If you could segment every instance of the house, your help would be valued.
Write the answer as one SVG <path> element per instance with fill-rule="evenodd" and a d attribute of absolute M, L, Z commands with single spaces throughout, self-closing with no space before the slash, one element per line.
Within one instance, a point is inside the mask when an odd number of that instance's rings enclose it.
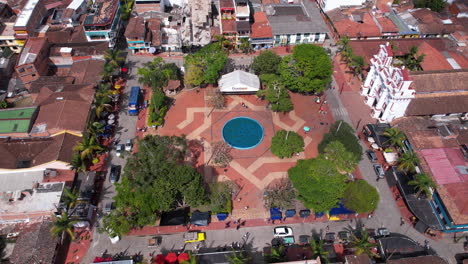
<path fill-rule="evenodd" d="M 299 4 L 270 4 L 265 7 L 266 13 L 274 38 L 274 45 L 277 46 L 291 45 L 303 43 L 323 43 L 326 38 L 328 30 L 317 7 L 310 1 L 303 1 Z"/>
<path fill-rule="evenodd" d="M 15 70 L 21 80 L 25 85 L 28 88 L 31 83 L 36 80 L 41 76 L 47 75 L 49 68 L 48 66 L 49 62 L 49 44 L 46 38 L 30 37 L 27 42 L 22 52 L 16 65 Z"/>
<path fill-rule="evenodd" d="M 391 259 L 387 260 L 387 264 L 437 264 L 448 264 L 448 262 L 442 258 L 438 256 L 428 255 L 429 256 L 410 257 L 406 258 L 396 259 L 395 260 Z"/>
<path fill-rule="evenodd" d="M 237 70 L 230 73 L 221 76 L 221 78 L 218 82 L 219 88 L 222 93 L 256 93 L 260 88 L 260 81 L 258 77 L 254 74 L 239 70 Z"/>
<path fill-rule="evenodd" d="M 120 0 L 96 0 L 93 5 L 91 9 L 86 16 L 84 22 L 83 22 L 85 34 L 87 41 L 91 42 L 96 41 L 105 41 L 109 43 L 109 47 L 113 47 L 115 44 L 117 36 L 117 32 L 119 32 L 121 28 L 120 13 Z"/>
<path fill-rule="evenodd" d="M 15 243 L 12 254 L 8 259 L 13 263 L 22 264 L 45 263 L 53 264 L 57 255 L 59 238 L 57 237 L 53 237 L 50 231 L 53 224 L 50 220 L 45 220 L 40 222 L 28 225 L 19 235 Z"/>
<path fill-rule="evenodd" d="M 363 39 L 376 39 L 381 38 L 382 34 L 380 25 L 377 25 L 378 22 L 370 11 L 366 9 L 351 10 L 345 9 L 343 10 L 338 8 L 327 12 L 327 16 L 328 16 L 334 28 L 340 37 L 344 37 L 345 36 L 352 40 Z"/>
<path fill-rule="evenodd" d="M 12 108 L 0 110 L 0 138 L 13 137 L 28 137 L 31 130 L 34 122 L 37 116 L 38 108 L 33 106 L 33 107 Z"/>
<path fill-rule="evenodd" d="M 250 37 L 249 41 L 253 47 L 257 49 L 260 48 L 266 48 L 274 46 L 274 41 L 273 34 L 266 15 L 265 12 L 254 12 L 254 22 L 251 27 Z"/>
<path fill-rule="evenodd" d="M 15 32 L 13 28 L 16 20 L 17 19 L 16 15 L 8 4 L 4 3 L 0 3 L 0 49 L 3 50 L 7 47 L 12 51 L 19 54 L 24 43 L 21 44 L 17 42 L 15 36 Z"/>
<path fill-rule="evenodd" d="M 63 13 L 61 17 L 62 23 L 64 23 L 68 27 L 72 27 L 77 24 L 79 24 L 79 20 L 81 16 L 82 15 L 86 13 L 87 9 L 87 2 L 84 0 L 73 0 L 66 8 Z"/>
<path fill-rule="evenodd" d="M 128 48 L 132 50 L 134 53 L 145 49 L 146 45 L 145 44 L 146 37 L 147 35 L 146 28 L 146 24 L 144 18 L 140 16 L 135 16 L 137 17 L 131 17 L 129 20 L 124 34 L 126 39 Z"/>
<path fill-rule="evenodd" d="M 43 0 L 28 0 L 28 1 L 19 14 L 13 28 L 15 32 L 15 37 L 19 45 L 24 45 L 29 37 L 34 37 L 37 35 L 36 31 L 39 27 L 46 17 L 47 11 Z"/>
<path fill-rule="evenodd" d="M 317 0 L 317 2 L 321 9 L 325 12 L 336 8 L 354 6 L 360 6 L 364 5 L 366 1 L 364 0 Z"/>
<path fill-rule="evenodd" d="M 220 21 L 221 19 L 220 28 L 221 32 L 226 39 L 230 39 L 233 43 L 237 43 L 237 28 L 235 8 L 235 4 L 234 0 L 220 0 L 219 5 L 220 3 Z"/>
<path fill-rule="evenodd" d="M 248 40 L 250 33 L 251 29 L 250 20 L 251 13 L 250 9 L 249 2 L 248 0 L 235 0 L 236 25 L 237 31 L 237 38 L 238 36 L 237 43 L 241 44 L 240 43 L 240 39 L 243 38 L 247 38 Z"/>
<path fill-rule="evenodd" d="M 448 115 L 454 118 L 461 117 L 465 117 L 468 111 L 468 107 L 465 102 L 468 98 L 467 90 L 465 85 L 468 80 L 468 70 L 459 69 L 453 70 L 410 72 L 405 68 L 393 66 L 393 52 L 389 43 L 380 46 L 379 52 L 370 60 L 371 68 L 362 86 L 361 95 L 365 96 L 365 101 L 372 109 L 372 116 L 380 122 L 390 122 L 397 118 L 405 116 L 428 116 L 441 117 Z M 459 67 L 455 60 L 445 60 L 440 57 L 440 63 L 434 65 L 442 65 L 446 62 L 446 67 Z M 424 67 L 438 67 L 428 64 Z"/>

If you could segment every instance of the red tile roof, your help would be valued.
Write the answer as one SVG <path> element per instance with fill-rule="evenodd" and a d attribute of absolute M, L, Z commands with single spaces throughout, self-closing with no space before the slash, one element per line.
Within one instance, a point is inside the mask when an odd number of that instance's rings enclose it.
<path fill-rule="evenodd" d="M 139 16 L 135 17 L 130 18 L 124 34 L 127 39 L 144 39 L 145 35 L 145 22 L 143 17 Z"/>
<path fill-rule="evenodd" d="M 426 54 L 425 55 L 424 60 L 420 64 L 422 68 L 424 71 L 437 70 L 449 70 L 453 69 L 441 52 L 440 52 L 436 49 L 426 42 L 423 42 L 418 48 L 418 55 Z"/>
<path fill-rule="evenodd" d="M 342 36 L 347 36 L 352 38 L 359 37 L 371 37 L 380 36 L 381 34 L 380 30 L 374 21 L 369 13 L 366 11 L 361 13 L 362 17 L 362 23 L 351 20 L 353 19 L 347 15 L 343 16 L 330 16 L 334 26 L 338 32 Z M 341 12 L 338 8 L 327 13 L 328 14 L 332 12 Z M 338 18 L 340 20 L 334 20 L 334 18 Z"/>
<path fill-rule="evenodd" d="M 438 14 L 426 8 L 421 8 L 410 11 L 411 15 L 419 22 L 418 27 L 420 32 L 424 34 L 427 33 L 439 34 L 442 33 L 452 33 L 456 31 L 460 26 L 456 24 L 444 24 Z"/>
<path fill-rule="evenodd" d="M 237 27 L 236 20 L 232 19 L 222 19 L 221 22 L 222 33 L 233 33 L 233 32 L 237 33 Z"/>
<path fill-rule="evenodd" d="M 227 8 L 229 9 L 233 9 L 234 7 L 234 1 L 232 0 L 222 0 L 218 1 L 220 2 L 220 8 L 223 9 Z"/>
<path fill-rule="evenodd" d="M 266 14 L 263 12 L 258 12 L 254 13 L 254 22 L 251 27 L 251 31 L 250 38 L 254 39 L 259 38 L 272 38 L 273 36 L 272 31 L 267 18 Z"/>
<path fill-rule="evenodd" d="M 395 25 L 390 19 L 384 16 L 381 16 L 376 18 L 382 29 L 382 32 L 391 32 L 395 33 L 399 32 L 398 28 Z"/>

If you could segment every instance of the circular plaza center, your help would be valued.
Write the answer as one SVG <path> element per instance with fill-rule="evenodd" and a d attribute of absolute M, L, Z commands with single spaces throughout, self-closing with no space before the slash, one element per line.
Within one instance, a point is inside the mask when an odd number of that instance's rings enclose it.
<path fill-rule="evenodd" d="M 225 123 L 222 129 L 222 136 L 224 141 L 232 147 L 236 149 L 250 149 L 256 147 L 263 140 L 264 130 L 261 124 L 255 120 L 251 118 L 245 117 L 237 117 L 230 120 Z"/>

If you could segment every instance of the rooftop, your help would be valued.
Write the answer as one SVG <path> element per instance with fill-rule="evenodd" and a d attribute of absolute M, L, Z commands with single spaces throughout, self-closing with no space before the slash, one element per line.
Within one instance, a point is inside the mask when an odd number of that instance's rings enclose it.
<path fill-rule="evenodd" d="M 405 258 L 400 259 L 392 260 L 394 259 L 387 260 L 387 264 L 445 264 L 449 263 L 442 258 L 438 256 L 434 256 L 430 255 L 431 256 L 424 256 Z"/>
<path fill-rule="evenodd" d="M 422 156 L 430 168 L 433 177 L 438 185 L 442 185 L 454 183 L 468 182 L 468 173 L 464 168 L 468 168 L 468 162 L 465 161 L 462 153 L 460 149 L 450 148 L 439 148 L 435 149 L 424 149 L 420 151 Z"/>
<path fill-rule="evenodd" d="M 468 69 L 463 70 L 441 71 L 435 71 L 413 72 L 410 75 L 413 81 L 412 85 L 417 93 L 416 97 L 424 97 L 421 95 L 426 94 L 453 92 L 468 92 L 468 86 L 466 85 L 468 82 Z M 468 112 L 466 111 L 460 111 L 463 112 Z"/>
<path fill-rule="evenodd" d="M 160 46 L 161 44 L 161 19 L 157 18 L 152 18 L 148 19 L 147 24 L 148 30 L 146 36 L 147 40 L 144 41 L 151 41 L 152 45 L 156 46 Z"/>
<path fill-rule="evenodd" d="M 40 170 L 23 172 L 13 172 L 5 174 L 0 174 L 0 193 L 6 192 L 10 192 L 21 191 L 28 189 L 33 189 L 34 185 L 42 182 L 44 178 L 44 170 Z"/>
<path fill-rule="evenodd" d="M 135 17 L 130 18 L 127 26 L 125 32 L 125 37 L 128 39 L 144 39 L 145 37 L 145 22 L 143 17 L 139 16 Z"/>
<path fill-rule="evenodd" d="M 26 64 L 33 63 L 36 59 L 37 55 L 46 47 L 48 43 L 47 39 L 43 38 L 35 37 L 30 37 L 27 42 L 24 48 L 18 61 L 18 66 Z"/>
<path fill-rule="evenodd" d="M 428 97 L 417 97 L 411 101 L 404 115 L 411 116 L 422 116 L 439 115 L 439 114 L 443 115 L 455 113 L 462 113 L 467 112 L 468 105 L 466 103 L 468 100 L 468 94 L 460 94 L 454 93 L 446 95 L 438 93 L 434 96 Z"/>
<path fill-rule="evenodd" d="M 29 0 L 23 8 L 18 16 L 17 21 L 16 19 L 15 27 L 26 27 L 31 16 L 36 6 L 40 1 L 41 0 Z"/>
<path fill-rule="evenodd" d="M 31 224 L 24 230 L 20 234 L 17 239 L 10 260 L 13 263 L 23 264 L 24 263 L 53 263 L 55 254 L 56 246 L 58 242 L 59 238 L 53 237 L 50 231 L 52 225 L 51 221 L 46 220 L 45 222 Z"/>
<path fill-rule="evenodd" d="M 308 33 L 326 33 L 328 30 L 317 7 L 311 1 L 304 1 L 299 4 L 270 4 L 265 7 L 266 13 L 273 35 Z M 294 28 L 290 26 L 294 24 Z"/>
<path fill-rule="evenodd" d="M 95 0 L 93 6 L 96 6 L 94 13 L 87 13 L 84 23 L 85 26 L 106 26 L 112 22 L 119 6 L 119 0 Z"/>
<path fill-rule="evenodd" d="M 351 12 L 337 8 L 328 12 L 327 13 L 336 29 L 341 36 L 347 36 L 351 38 L 362 37 L 371 37 L 380 36 L 381 32 L 368 10 L 359 10 Z M 390 22 L 385 21 L 387 25 Z M 382 22 L 384 22 L 383 19 L 385 18 L 381 18 Z"/>
<path fill-rule="evenodd" d="M 253 39 L 268 38 L 272 38 L 273 36 L 272 31 L 267 18 L 266 14 L 263 12 L 255 12 L 254 15 L 254 21 L 255 21 L 251 26 L 251 31 L 250 38 Z"/>

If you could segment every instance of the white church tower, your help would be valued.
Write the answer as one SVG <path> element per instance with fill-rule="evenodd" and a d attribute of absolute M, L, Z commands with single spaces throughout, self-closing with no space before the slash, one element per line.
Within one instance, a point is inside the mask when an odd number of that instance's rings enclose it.
<path fill-rule="evenodd" d="M 365 103 L 372 108 L 372 117 L 378 119 L 379 122 L 386 123 L 390 122 L 395 119 L 404 116 L 406 110 L 410 102 L 415 96 L 415 90 L 410 87 L 412 82 L 409 77 L 408 71 L 404 66 L 400 68 L 392 66 L 393 54 L 390 44 L 387 41 L 386 45 L 380 45 L 379 53 L 370 60 L 371 65 L 370 70 L 362 86 L 361 93 L 365 97 Z"/>

